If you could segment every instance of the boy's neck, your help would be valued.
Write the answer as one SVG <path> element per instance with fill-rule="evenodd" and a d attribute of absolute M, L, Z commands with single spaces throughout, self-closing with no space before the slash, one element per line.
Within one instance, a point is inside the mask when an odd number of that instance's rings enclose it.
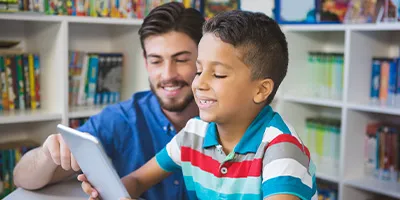
<path fill-rule="evenodd" d="M 261 109 L 256 108 L 252 111 L 244 115 L 238 115 L 227 123 L 217 123 L 217 126 L 219 141 L 222 146 L 225 153 L 227 155 L 232 151 L 242 138 L 248 128 L 253 121 L 256 117 Z"/>
<path fill-rule="evenodd" d="M 162 108 L 163 112 L 172 124 L 174 127 L 177 133 L 183 128 L 190 119 L 199 115 L 199 110 L 194 100 L 182 111 L 180 112 L 171 112 L 164 109 L 163 110 Z"/>

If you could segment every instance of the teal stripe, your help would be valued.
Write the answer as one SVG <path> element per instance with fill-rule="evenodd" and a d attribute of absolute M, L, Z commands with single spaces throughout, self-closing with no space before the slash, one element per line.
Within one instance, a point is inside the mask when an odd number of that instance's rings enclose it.
<path fill-rule="evenodd" d="M 193 166 L 188 162 L 182 162 L 181 164 L 183 173 L 185 180 L 186 186 L 188 190 L 192 190 L 195 188 L 195 184 L 199 184 L 208 189 L 226 194 L 234 194 L 238 193 L 247 194 L 261 194 L 261 177 L 234 178 L 220 178 L 216 177 L 212 174 L 204 171 L 199 168 L 200 167 Z"/>
<path fill-rule="evenodd" d="M 281 176 L 276 178 L 270 179 L 263 183 L 262 185 L 263 197 L 265 198 L 273 195 L 280 194 L 291 194 L 298 197 L 303 200 L 307 200 L 311 199 L 314 195 L 316 191 L 316 186 L 315 175 L 313 178 L 313 188 L 311 188 L 301 182 L 301 179 L 289 176 Z"/>
<path fill-rule="evenodd" d="M 177 171 L 181 169 L 179 165 L 178 165 L 172 160 L 168 154 L 168 153 L 165 147 L 160 151 L 160 152 L 156 154 L 156 160 L 160 167 L 165 171 L 170 172 Z"/>
<path fill-rule="evenodd" d="M 203 185 L 193 181 L 192 177 L 189 177 L 185 176 L 184 179 L 185 179 L 186 189 L 188 190 L 188 194 L 190 194 L 191 199 L 197 199 L 192 197 L 195 192 L 198 199 L 206 199 L 204 200 L 211 199 L 220 199 L 239 200 L 253 200 L 262 199 L 262 195 L 260 194 L 247 194 L 241 193 L 231 194 L 227 194 L 221 193 L 221 190 L 216 190 L 219 192 L 216 192 L 207 188 Z M 191 188 L 189 189 L 188 185 L 189 186 L 190 184 Z"/>
<path fill-rule="evenodd" d="M 274 117 L 272 119 L 269 124 L 269 126 L 274 127 L 280 130 L 281 131 L 283 132 L 281 133 L 287 134 L 291 134 L 291 133 L 288 127 L 285 123 L 281 116 L 277 113 L 275 113 Z"/>

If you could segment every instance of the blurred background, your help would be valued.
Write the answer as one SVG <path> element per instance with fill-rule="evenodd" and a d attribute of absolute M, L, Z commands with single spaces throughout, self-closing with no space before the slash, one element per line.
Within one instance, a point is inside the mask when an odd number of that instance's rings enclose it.
<path fill-rule="evenodd" d="M 399 156 L 400 140 L 399 134 L 400 104 L 400 15 L 400 0 L 180 0 L 185 6 L 198 9 L 207 19 L 222 11 L 238 9 L 264 13 L 273 18 L 280 24 L 287 38 L 289 47 L 289 71 L 272 104 L 273 108 L 282 114 L 285 120 L 292 125 L 309 148 L 317 168 L 317 178 L 320 199 L 338 199 L 342 200 L 365 199 L 400 199 Z M 87 118 L 100 112 L 105 106 L 130 98 L 134 92 L 149 89 L 139 38 L 137 33 L 144 17 L 155 7 L 170 1 L 166 0 L 0 0 L 0 199 L 14 190 L 12 174 L 13 168 L 24 153 L 41 144 L 48 135 L 54 133 L 57 124 L 62 123 L 76 128 L 85 122 Z"/>

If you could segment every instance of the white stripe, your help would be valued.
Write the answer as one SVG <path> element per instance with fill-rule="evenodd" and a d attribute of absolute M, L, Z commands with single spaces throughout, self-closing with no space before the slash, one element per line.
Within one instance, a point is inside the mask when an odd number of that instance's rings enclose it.
<path fill-rule="evenodd" d="M 303 144 L 302 140 L 300 138 L 297 133 L 291 125 L 285 121 L 284 122 L 288 128 L 291 133 L 291 135 L 295 137 L 299 142 L 299 143 Z"/>
<path fill-rule="evenodd" d="M 275 127 L 270 126 L 265 129 L 264 135 L 262 141 L 263 142 L 267 143 L 267 144 L 269 143 L 279 135 L 283 132 Z"/>
<path fill-rule="evenodd" d="M 318 193 L 317 190 L 311 199 L 312 200 L 318 200 Z"/>
<path fill-rule="evenodd" d="M 263 183 L 268 180 L 274 178 L 281 176 L 292 176 L 292 177 L 301 179 L 301 182 L 311 188 L 312 188 L 312 178 L 309 174 L 307 168 L 306 168 L 301 164 L 295 160 L 290 158 L 281 158 L 283 159 L 279 159 L 275 160 L 264 166 L 263 171 Z"/>
<path fill-rule="evenodd" d="M 178 165 L 181 166 L 181 152 L 176 140 L 176 136 L 166 145 L 166 149 L 168 153 L 168 154 L 173 161 Z"/>
<path fill-rule="evenodd" d="M 198 119 L 194 119 L 194 118 L 188 121 L 185 127 L 185 131 L 190 133 L 195 134 L 199 136 L 204 138 L 206 133 L 207 129 L 209 123 L 202 121 Z"/>

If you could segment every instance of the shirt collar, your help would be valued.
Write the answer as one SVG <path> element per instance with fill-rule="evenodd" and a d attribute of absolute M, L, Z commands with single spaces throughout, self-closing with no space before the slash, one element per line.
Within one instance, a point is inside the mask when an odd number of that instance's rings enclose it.
<path fill-rule="evenodd" d="M 247 129 L 243 136 L 239 142 L 233 150 L 237 153 L 243 154 L 250 153 L 256 153 L 261 142 L 266 128 L 273 117 L 274 112 L 269 104 L 263 108 Z M 217 127 L 215 123 L 211 122 L 207 128 L 205 138 L 203 144 L 203 148 L 207 148 L 209 147 L 218 145 Z"/>
<path fill-rule="evenodd" d="M 161 108 L 161 106 L 157 98 L 153 92 L 151 91 L 150 90 L 151 96 L 149 100 L 149 104 L 150 108 L 156 117 L 159 124 L 162 126 L 163 130 L 165 129 L 165 126 L 168 130 L 172 126 L 168 118 L 166 117 Z"/>

